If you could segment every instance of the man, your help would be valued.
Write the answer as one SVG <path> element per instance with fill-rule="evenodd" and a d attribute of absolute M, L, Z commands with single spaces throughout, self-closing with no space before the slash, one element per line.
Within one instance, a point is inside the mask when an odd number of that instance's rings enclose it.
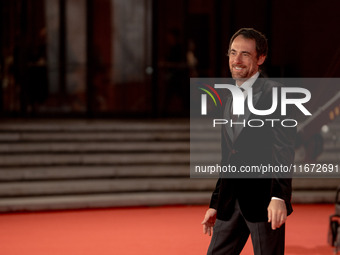
<path fill-rule="evenodd" d="M 277 255 L 284 254 L 285 228 L 286 217 L 292 212 L 291 202 L 291 179 L 279 174 L 268 178 L 228 178 L 220 177 L 211 198 L 210 206 L 205 215 L 203 222 L 203 232 L 211 235 L 213 228 L 213 235 L 207 254 L 222 255 L 229 255 L 240 254 L 250 234 L 255 255 Z M 238 167 L 245 165 L 291 165 L 294 160 L 294 147 L 296 128 L 286 128 L 279 125 L 266 125 L 260 128 L 236 125 L 232 127 L 226 125 L 222 129 L 221 145 L 222 149 L 222 165 L 234 165 Z M 230 41 L 228 54 L 229 58 L 229 67 L 233 78 L 246 97 L 250 88 L 252 88 L 253 105 L 257 109 L 269 109 L 272 103 L 272 90 L 274 86 L 280 88 L 280 84 L 263 78 L 259 73 L 259 68 L 265 61 L 268 49 L 266 38 L 259 32 L 250 28 L 242 28 L 234 34 Z M 230 95 L 226 100 L 226 107 L 223 118 L 232 119 L 232 114 L 230 110 L 232 106 L 232 98 Z M 257 116 L 249 112 L 250 111 L 245 103 L 245 115 L 240 117 L 244 119 L 261 119 L 265 116 Z M 278 110 L 270 118 L 280 119 Z"/>

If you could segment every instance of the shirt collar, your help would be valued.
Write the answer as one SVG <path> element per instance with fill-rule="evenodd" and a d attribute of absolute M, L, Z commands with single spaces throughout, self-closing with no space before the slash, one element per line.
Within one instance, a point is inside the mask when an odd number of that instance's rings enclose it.
<path fill-rule="evenodd" d="M 252 87 L 256 80 L 259 76 L 259 72 L 256 72 L 255 74 L 243 83 L 240 87 L 244 89 L 246 91 L 250 88 Z"/>

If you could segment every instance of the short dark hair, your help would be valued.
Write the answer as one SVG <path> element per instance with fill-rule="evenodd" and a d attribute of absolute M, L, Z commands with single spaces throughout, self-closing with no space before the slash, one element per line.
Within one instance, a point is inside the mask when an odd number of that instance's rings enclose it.
<path fill-rule="evenodd" d="M 234 34 L 230 40 L 228 52 L 228 55 L 231 47 L 231 45 L 232 43 L 237 36 L 242 35 L 244 38 L 251 39 L 255 40 L 256 46 L 257 57 L 262 56 L 262 55 L 267 56 L 268 50 L 267 38 L 260 32 L 252 28 L 241 28 Z"/>

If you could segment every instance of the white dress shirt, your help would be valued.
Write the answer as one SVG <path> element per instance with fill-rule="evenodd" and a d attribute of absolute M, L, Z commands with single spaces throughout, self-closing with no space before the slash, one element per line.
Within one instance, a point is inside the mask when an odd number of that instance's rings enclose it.
<path fill-rule="evenodd" d="M 259 72 L 256 72 L 254 75 L 247 80 L 240 86 L 237 85 L 237 83 L 235 84 L 239 87 L 245 90 L 243 92 L 244 96 L 245 101 L 246 99 L 248 94 L 248 90 L 252 87 L 256 80 L 259 76 Z M 283 199 L 276 197 L 272 197 L 271 200 L 277 200 L 284 201 Z"/>

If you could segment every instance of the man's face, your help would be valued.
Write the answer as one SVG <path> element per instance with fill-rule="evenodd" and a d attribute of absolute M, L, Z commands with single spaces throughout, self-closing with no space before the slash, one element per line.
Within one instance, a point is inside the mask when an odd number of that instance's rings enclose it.
<path fill-rule="evenodd" d="M 259 67 L 265 60 L 265 56 L 257 56 L 255 40 L 245 38 L 241 35 L 239 35 L 233 41 L 229 50 L 229 65 L 232 76 L 237 82 L 238 85 L 240 85 L 245 81 L 251 77 L 258 71 Z"/>

